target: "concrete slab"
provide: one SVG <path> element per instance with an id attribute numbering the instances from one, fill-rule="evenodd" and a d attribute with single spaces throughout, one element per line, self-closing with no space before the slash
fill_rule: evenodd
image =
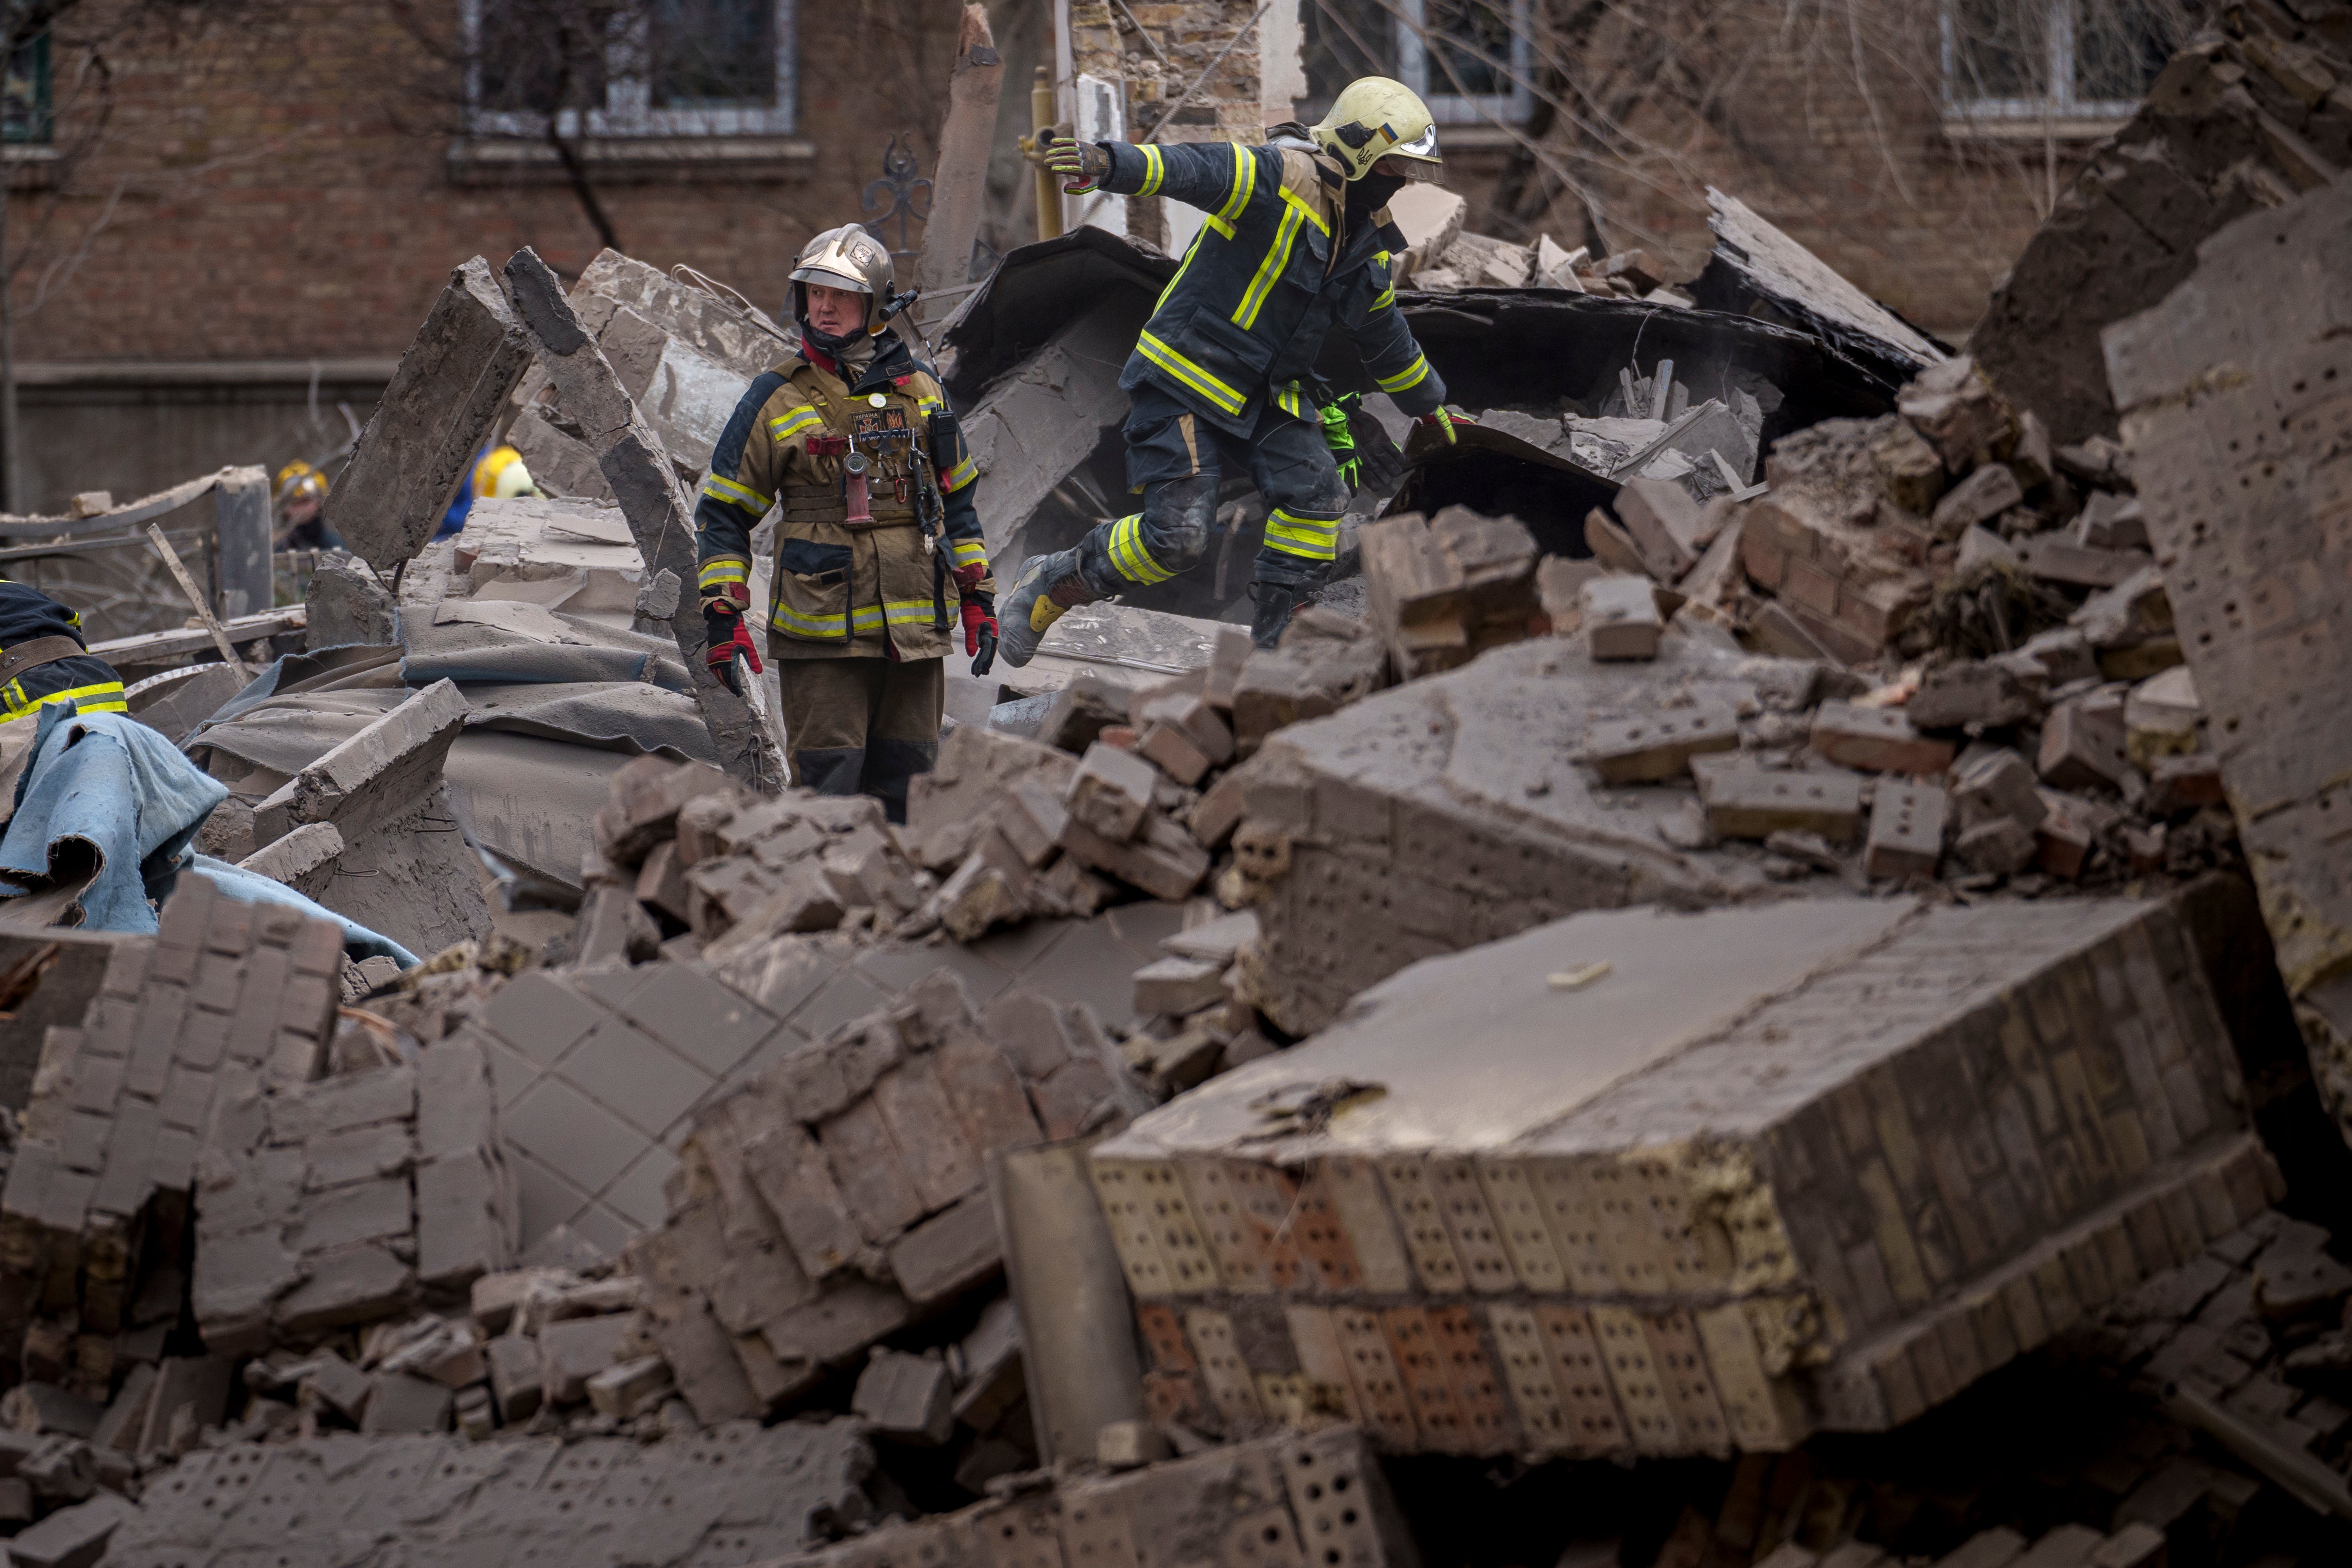
<path id="1" fill-rule="evenodd" d="M 1219 1076 L 1095 1146 L 1091 1170 L 1156 1365 L 1146 1381 L 1155 1413 L 1243 1433 L 1344 1408 L 1396 1451 L 1672 1454 L 1791 1448 L 1816 1430 L 1885 1430 L 1949 1397 L 2085 1308 L 2189 1256 L 2267 1204 L 2277 1176 L 2246 1123 L 2234 1052 L 2194 956 L 2168 905 L 2121 900 L 1958 909 L 1890 899 L 1824 899 L 1682 915 L 1643 910 L 1589 913 L 1404 970 L 1359 997 L 1345 1019 L 1300 1045 Z"/>

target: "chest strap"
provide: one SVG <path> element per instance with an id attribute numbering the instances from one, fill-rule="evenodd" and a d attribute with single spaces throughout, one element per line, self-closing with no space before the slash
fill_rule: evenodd
<path id="1" fill-rule="evenodd" d="M 71 636 L 54 634 L 18 643 L 0 651 L 0 685 L 4 685 L 35 668 L 87 653 L 85 647 Z"/>

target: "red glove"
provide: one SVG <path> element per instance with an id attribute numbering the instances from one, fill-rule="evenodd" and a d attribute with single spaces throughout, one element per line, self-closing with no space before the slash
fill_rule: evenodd
<path id="1" fill-rule="evenodd" d="M 763 674 L 763 666 L 751 633 L 748 619 L 734 606 L 722 600 L 706 601 L 704 608 L 709 643 L 705 659 L 713 674 L 738 696 L 742 696 L 733 660 L 740 655 L 746 659 L 753 674 Z"/>
<path id="2" fill-rule="evenodd" d="M 965 636 L 967 653 L 974 657 L 970 672 L 976 677 L 989 674 L 999 640 L 999 629 L 991 595 L 975 590 L 968 592 L 961 600 L 961 612 Z"/>

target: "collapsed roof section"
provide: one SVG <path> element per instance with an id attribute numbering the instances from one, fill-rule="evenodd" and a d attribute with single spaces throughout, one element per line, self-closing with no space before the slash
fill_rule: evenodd
<path id="1" fill-rule="evenodd" d="M 1770 312 L 1802 329 L 1882 377 L 1888 394 L 1919 372 L 1950 357 L 1951 348 L 1918 329 L 1863 291 L 1738 200 L 1709 187 L 1710 228 L 1715 237 L 1714 255 L 1693 287 L 1696 302 L 1704 309 L 1753 316 Z"/>

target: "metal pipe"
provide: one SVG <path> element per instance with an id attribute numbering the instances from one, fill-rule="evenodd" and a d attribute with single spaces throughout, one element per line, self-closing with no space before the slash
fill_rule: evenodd
<path id="1" fill-rule="evenodd" d="M 1049 171 L 1040 168 L 1035 171 L 1038 238 L 1042 241 L 1059 237 L 1064 233 L 1061 193 L 1058 181 Z M 1050 68 L 1041 65 L 1035 68 L 1032 95 L 1033 134 L 1041 149 L 1056 123 L 1055 95 Z"/>

